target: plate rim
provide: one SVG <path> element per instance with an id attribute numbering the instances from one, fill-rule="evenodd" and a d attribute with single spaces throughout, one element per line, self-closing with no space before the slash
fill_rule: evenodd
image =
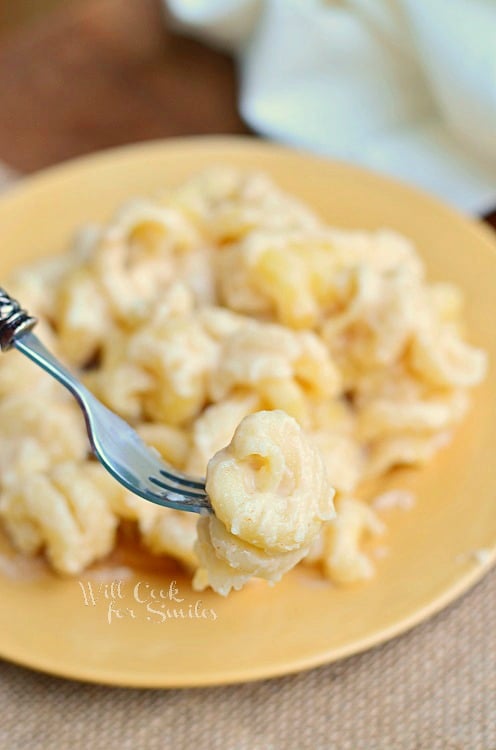
<path id="1" fill-rule="evenodd" d="M 312 161 L 317 164 L 322 162 L 340 167 L 359 176 L 373 176 L 403 192 L 434 206 L 448 215 L 454 220 L 470 226 L 471 230 L 496 253 L 496 242 L 495 233 L 481 217 L 466 213 L 432 193 L 397 177 L 389 175 L 371 167 L 366 167 L 338 158 L 331 157 L 311 151 L 305 148 L 271 141 L 266 138 L 248 135 L 234 135 L 212 134 L 159 138 L 128 143 L 65 159 L 57 163 L 26 174 L 21 173 L 9 184 L 0 190 L 0 208 L 17 197 L 18 193 L 36 185 L 48 178 L 63 176 L 64 172 L 70 172 L 74 168 L 97 165 L 110 159 L 118 160 L 132 154 L 151 152 L 158 150 L 174 150 L 179 147 L 201 148 L 209 144 L 220 146 L 234 147 L 249 150 L 270 152 L 300 157 L 306 161 Z"/>
<path id="2" fill-rule="evenodd" d="M 89 684 L 136 689 L 186 689 L 234 685 L 284 677 L 331 664 L 381 646 L 398 637 L 406 634 L 420 624 L 427 621 L 470 592 L 496 565 L 496 545 L 488 550 L 489 555 L 484 564 L 470 563 L 472 567 L 441 595 L 437 596 L 433 601 L 418 609 L 409 616 L 402 618 L 392 625 L 342 647 L 320 651 L 310 656 L 283 662 L 279 665 L 268 668 L 261 666 L 241 670 L 237 668 L 218 670 L 210 676 L 189 672 L 174 675 L 152 676 L 146 672 L 138 670 L 128 671 L 86 669 L 70 670 L 53 664 L 53 660 L 27 659 L 18 654 L 4 652 L 0 643 L 0 658 L 15 665 L 51 676 Z"/>

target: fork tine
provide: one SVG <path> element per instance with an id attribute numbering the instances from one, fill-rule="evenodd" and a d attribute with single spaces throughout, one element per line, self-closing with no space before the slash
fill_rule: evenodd
<path id="1" fill-rule="evenodd" d="M 207 498 L 207 495 L 205 491 L 199 492 L 193 489 L 188 490 L 183 487 L 171 486 L 160 480 L 150 475 L 149 480 L 150 482 L 164 490 L 169 492 L 200 500 Z"/>
<path id="2" fill-rule="evenodd" d="M 159 473 L 168 479 L 172 480 L 178 484 L 183 485 L 187 487 L 200 489 L 201 490 L 205 490 L 205 483 L 199 480 L 195 480 L 180 472 L 174 472 L 163 469 L 161 469 Z"/>
<path id="3" fill-rule="evenodd" d="M 191 498 L 180 495 L 170 493 L 166 496 L 146 489 L 146 493 L 140 493 L 146 500 L 151 501 L 163 507 L 166 507 L 181 511 L 187 511 L 197 513 L 203 513 L 210 510 L 207 498 Z"/>

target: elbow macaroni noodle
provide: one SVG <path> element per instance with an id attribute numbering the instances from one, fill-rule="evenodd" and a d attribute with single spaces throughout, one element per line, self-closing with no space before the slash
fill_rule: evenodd
<path id="1" fill-rule="evenodd" d="M 469 407 L 469 390 L 483 379 L 486 356 L 463 339 L 463 302 L 460 290 L 447 283 L 429 283 L 413 243 L 391 230 L 353 231 L 331 228 L 295 199 L 281 192 L 266 175 L 221 166 L 210 168 L 156 198 L 129 201 L 106 226 L 89 228 L 77 238 L 71 253 L 18 270 L 8 288 L 41 320 L 37 331 L 51 349 L 76 370 L 98 397 L 137 428 L 143 438 L 174 466 L 206 477 L 215 515 L 202 518 L 145 503 L 124 490 L 89 455 L 83 420 L 77 407 L 57 384 L 14 351 L 0 359 L 0 520 L 15 546 L 27 555 L 44 552 L 54 570 L 73 575 L 112 551 L 120 522 L 133 523 L 150 553 L 175 557 L 193 575 L 195 588 L 210 586 L 223 595 L 257 577 L 274 582 L 300 561 L 318 566 L 331 581 L 344 585 L 369 578 L 375 570 L 362 542 L 385 532 L 377 510 L 366 501 L 362 480 L 382 476 L 397 464 L 422 465 L 446 445 Z"/>
<path id="2" fill-rule="evenodd" d="M 199 525 L 199 541 L 196 548 L 200 567 L 193 584 L 202 589 L 207 582 L 220 593 L 227 594 L 231 587 L 238 588 L 253 575 L 275 582 L 306 555 L 325 522 L 334 517 L 333 497 L 334 489 L 330 486 L 321 453 L 304 434 L 295 419 L 279 410 L 257 412 L 244 418 L 237 428 L 229 445 L 215 454 L 208 464 L 206 486 L 215 514 L 201 519 Z"/>

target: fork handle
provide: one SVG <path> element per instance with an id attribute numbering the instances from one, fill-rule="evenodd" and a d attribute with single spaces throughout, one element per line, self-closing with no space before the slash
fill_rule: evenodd
<path id="1" fill-rule="evenodd" d="M 36 318 L 32 316 L 22 308 L 18 301 L 13 298 L 0 286 L 0 351 L 6 351 L 12 348 L 16 339 L 26 333 L 33 329 L 37 322 Z"/>
<path id="2" fill-rule="evenodd" d="M 53 355 L 31 331 L 37 323 L 37 319 L 21 308 L 20 303 L 11 296 L 0 286 L 0 351 L 4 352 L 10 349 L 15 348 L 47 372 L 71 392 L 83 409 L 85 416 L 88 405 L 95 399 L 85 386 Z"/>

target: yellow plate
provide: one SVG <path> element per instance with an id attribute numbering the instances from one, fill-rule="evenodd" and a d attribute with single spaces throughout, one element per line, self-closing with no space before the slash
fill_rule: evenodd
<path id="1" fill-rule="evenodd" d="M 474 408 L 453 442 L 426 470 L 405 472 L 389 481 L 415 490 L 419 499 L 412 512 L 392 511 L 387 515 L 389 555 L 377 562 L 377 576 L 371 583 L 346 589 L 333 588 L 315 572 L 299 567 L 273 588 L 259 582 L 225 600 L 213 593 L 194 594 L 176 567 L 165 561 L 149 562 L 125 548 L 79 580 L 60 580 L 48 573 L 40 562 L 28 563 L 17 558 L 4 540 L 0 542 L 0 655 L 15 662 L 63 676 L 116 685 L 157 687 L 190 686 L 236 682 L 278 675 L 322 664 L 370 647 L 403 632 L 449 603 L 480 578 L 496 558 L 496 472 L 493 465 L 496 442 L 496 383 L 493 371 L 476 394 Z M 171 185 L 211 162 L 225 162 L 268 170 L 282 186 L 309 203 L 335 225 L 353 228 L 393 227 L 414 239 L 432 278 L 453 281 L 467 292 L 470 340 L 488 350 L 493 364 L 496 360 L 494 316 L 496 293 L 496 252 L 490 231 L 421 193 L 383 177 L 343 164 L 333 163 L 248 139 L 206 138 L 153 143 L 126 148 L 69 163 L 27 180 L 0 201 L 0 280 L 16 264 L 65 249 L 75 228 L 87 221 L 106 219 L 124 199 Z M 168 590 L 173 580 L 180 594 Z"/>

